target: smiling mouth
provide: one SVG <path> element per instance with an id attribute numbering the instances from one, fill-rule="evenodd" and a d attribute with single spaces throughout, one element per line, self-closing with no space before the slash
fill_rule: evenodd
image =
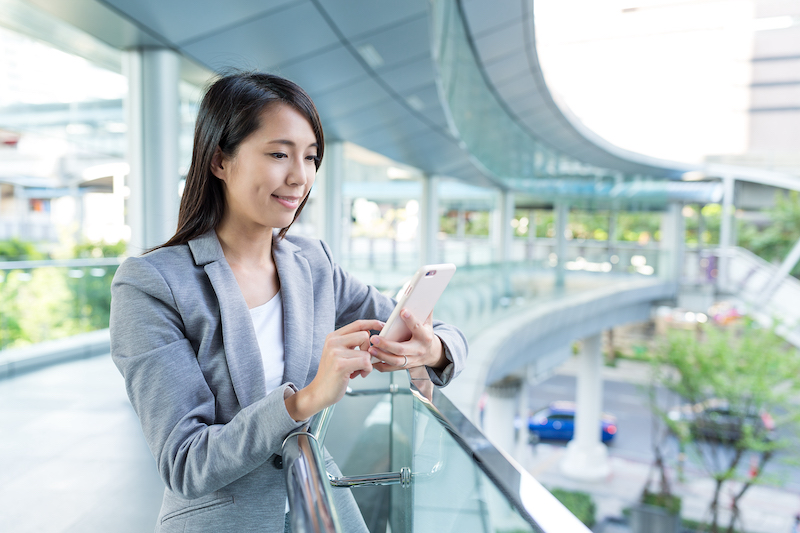
<path id="1" fill-rule="evenodd" d="M 301 201 L 301 197 L 293 197 L 285 196 L 271 195 L 275 198 L 283 205 L 290 208 L 297 207 Z"/>

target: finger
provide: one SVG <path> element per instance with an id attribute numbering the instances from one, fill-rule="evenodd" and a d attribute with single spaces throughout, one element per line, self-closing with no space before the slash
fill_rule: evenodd
<path id="1" fill-rule="evenodd" d="M 352 349 L 348 350 L 344 349 L 336 351 L 337 359 L 333 367 L 337 373 L 351 375 L 356 372 L 363 371 L 370 372 L 372 368 L 371 357 L 367 352 Z"/>
<path id="2" fill-rule="evenodd" d="M 385 337 L 381 337 L 376 334 L 369 338 L 372 345 L 369 349 L 371 354 L 373 350 L 388 353 L 394 355 L 410 355 L 413 350 L 408 341 L 400 342 L 387 340 Z"/>
<path id="3" fill-rule="evenodd" d="M 377 371 L 382 373 L 391 372 L 395 372 L 401 370 L 407 370 L 408 367 L 396 366 L 381 362 L 373 364 L 373 368 Z"/>
<path id="4" fill-rule="evenodd" d="M 338 329 L 336 332 L 342 334 L 347 334 L 359 331 L 379 331 L 383 328 L 384 324 L 382 321 L 375 319 L 360 319 L 362 320 L 357 320 Z"/>
<path id="5" fill-rule="evenodd" d="M 413 338 L 419 337 L 421 335 L 426 342 L 430 336 L 427 331 L 428 330 L 432 331 L 432 311 L 425 321 L 420 322 L 417 317 L 412 314 L 408 309 L 402 309 L 400 315 L 408 329 L 410 330 Z"/>
<path id="6" fill-rule="evenodd" d="M 390 366 L 399 367 L 407 366 L 410 362 L 409 357 L 402 354 L 399 355 L 381 350 L 373 346 L 369 351 L 370 354 L 381 362 Z"/>
<path id="7" fill-rule="evenodd" d="M 330 334 L 326 340 L 326 345 L 330 347 L 342 347 L 351 348 L 360 347 L 361 350 L 368 350 L 370 335 L 368 331 L 355 331 L 350 333 L 342 335 L 340 334 Z"/>

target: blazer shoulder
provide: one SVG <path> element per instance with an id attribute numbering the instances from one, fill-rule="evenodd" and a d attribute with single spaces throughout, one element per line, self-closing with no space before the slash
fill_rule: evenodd
<path id="1" fill-rule="evenodd" d="M 171 277 L 177 272 L 179 276 L 181 271 L 185 273 L 187 269 L 194 269 L 195 265 L 187 245 L 180 245 L 158 249 L 139 256 L 132 256 L 125 259 L 117 270 L 114 281 L 118 283 L 124 280 L 135 280 L 144 281 L 155 275 L 164 279 Z"/>
<path id="2" fill-rule="evenodd" d="M 284 243 L 278 244 L 284 246 L 307 259 L 311 265 L 321 264 L 325 264 L 329 267 L 333 265 L 333 261 L 330 250 L 327 245 L 322 240 L 314 238 L 301 236 L 291 236 L 287 235 L 284 239 Z"/>

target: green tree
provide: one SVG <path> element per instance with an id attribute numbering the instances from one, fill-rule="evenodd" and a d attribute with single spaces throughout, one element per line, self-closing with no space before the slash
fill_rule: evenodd
<path id="1" fill-rule="evenodd" d="M 0 241 L 0 261 L 33 260 L 45 259 L 44 254 L 39 251 L 33 243 L 14 238 L 9 240 Z"/>
<path id="2" fill-rule="evenodd" d="M 744 222 L 739 225 L 739 244 L 767 261 L 779 263 L 788 255 L 791 249 L 800 237 L 800 193 L 796 191 L 791 191 L 787 193 L 776 193 L 775 202 L 775 207 L 767 212 L 769 223 L 762 227 L 752 223 Z M 800 277 L 800 263 L 791 272 L 796 277 Z"/>
<path id="3" fill-rule="evenodd" d="M 800 393 L 800 359 L 796 350 L 787 346 L 773 331 L 760 328 L 750 320 L 724 328 L 709 325 L 698 332 L 672 331 L 655 351 L 656 382 L 683 399 L 686 404 L 681 410 L 653 408 L 661 419 L 680 440 L 684 448 L 699 461 L 716 484 L 709 510 L 711 518 L 710 532 L 720 533 L 723 488 L 732 495 L 731 518 L 725 530 L 732 533 L 740 518 L 739 502 L 750 487 L 769 480 L 764 473 L 765 464 L 776 458 L 788 459 L 795 449 L 794 439 L 800 416 L 791 399 Z M 779 438 L 771 432 L 768 424 L 760 421 L 765 413 L 769 413 L 780 432 Z"/>

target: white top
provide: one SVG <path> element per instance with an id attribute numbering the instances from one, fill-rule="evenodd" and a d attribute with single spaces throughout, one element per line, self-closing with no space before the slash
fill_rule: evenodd
<path id="1" fill-rule="evenodd" d="M 284 333 L 283 329 L 284 321 L 280 289 L 277 294 L 263 305 L 250 309 L 250 312 L 262 358 L 265 374 L 266 388 L 267 394 L 282 385 L 285 364 L 284 341 Z"/>

